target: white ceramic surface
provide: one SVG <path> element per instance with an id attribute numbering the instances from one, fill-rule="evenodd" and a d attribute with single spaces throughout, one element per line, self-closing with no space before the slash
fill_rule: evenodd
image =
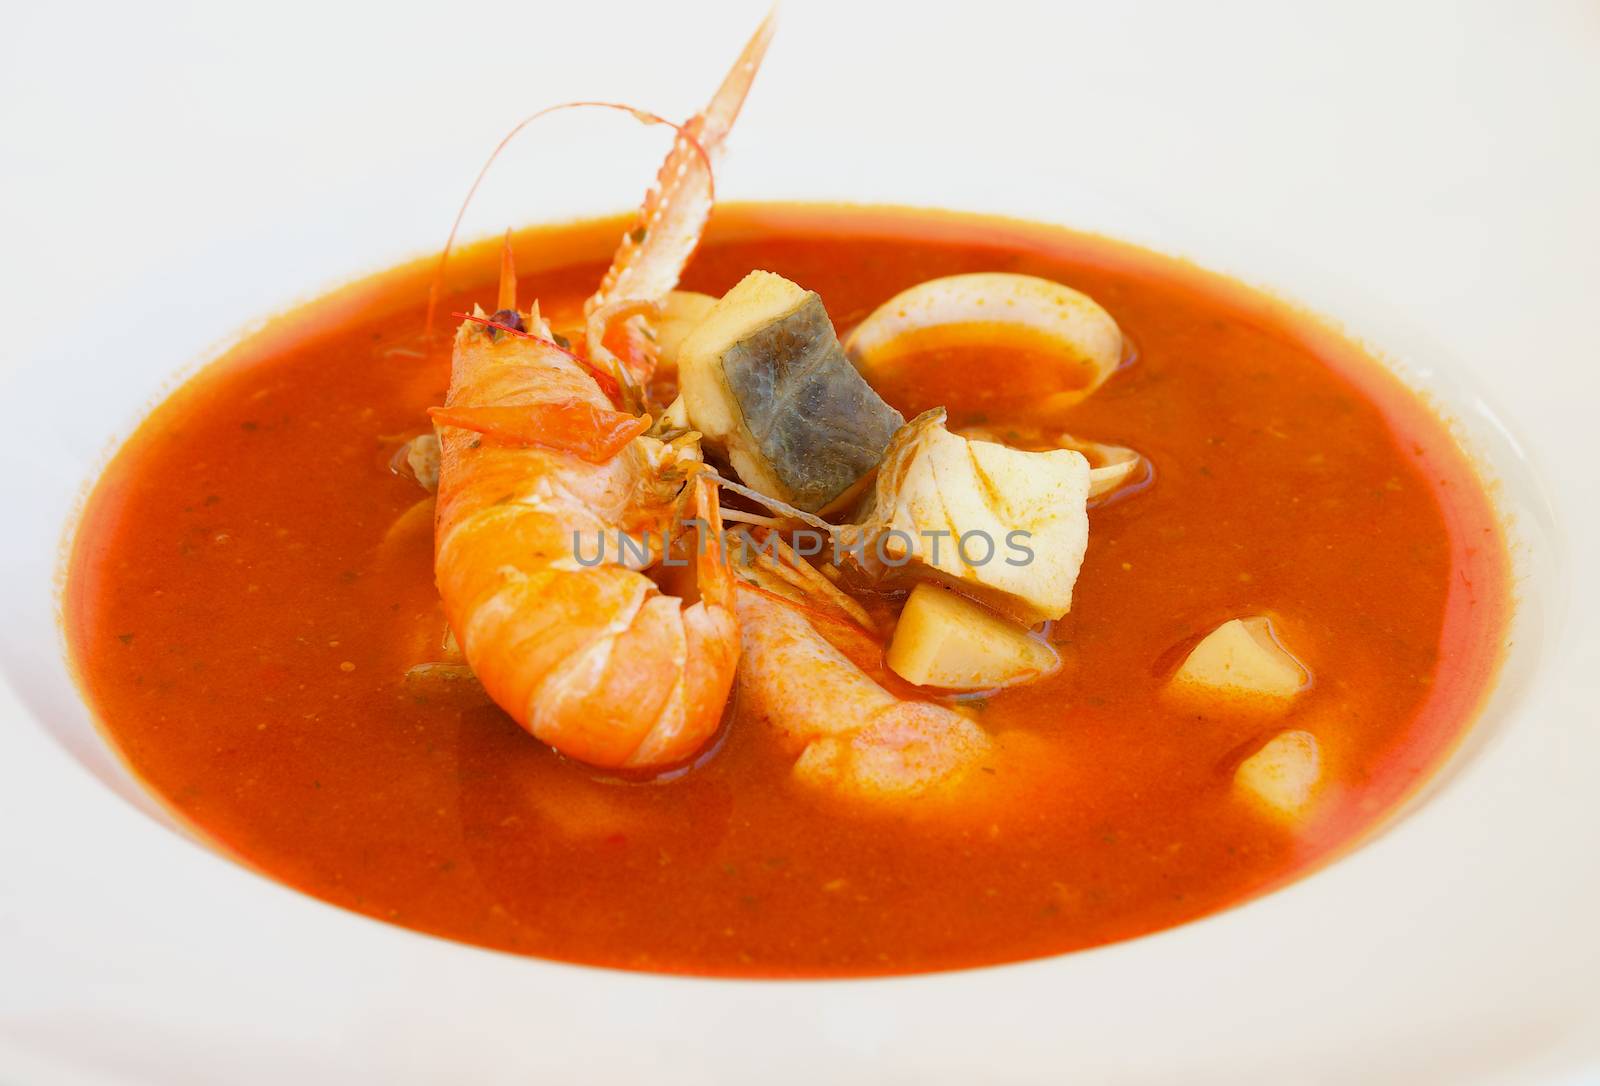
<path id="1" fill-rule="evenodd" d="M 604 95 L 682 116 L 697 106 L 762 12 L 757 5 L 413 7 L 327 5 L 8 8 L 0 48 L 0 305 L 6 434 L 0 732 L 0 1080 L 26 1082 L 273 1082 L 370 1075 L 384 1081 L 578 1079 L 1013 1081 L 1590 1081 L 1600 1078 L 1600 798 L 1596 798 L 1600 517 L 1594 480 L 1600 280 L 1600 15 L 1579 4 L 1496 9 L 1348 4 L 1312 13 L 1267 6 L 793 3 L 736 136 L 720 186 L 726 196 L 875 199 L 1007 212 L 1101 230 L 1193 258 L 1298 299 L 1345 322 L 1459 417 L 1464 437 L 1493 465 L 1522 544 L 1525 602 L 1505 683 L 1466 753 L 1389 832 L 1303 883 L 1208 920 L 1120 946 L 1020 966 L 873 982 L 741 983 L 635 976 L 503 956 L 416 935 L 326 907 L 235 867 L 170 829 L 97 738 L 65 675 L 52 612 L 58 545 L 81 489 L 151 398 L 254 319 L 348 277 L 435 247 L 483 153 L 525 111 L 560 98 Z M 664 144 L 618 119 L 558 120 L 514 150 L 472 220 L 477 230 L 633 203 Z M 543 164 L 581 147 L 588 171 Z"/>

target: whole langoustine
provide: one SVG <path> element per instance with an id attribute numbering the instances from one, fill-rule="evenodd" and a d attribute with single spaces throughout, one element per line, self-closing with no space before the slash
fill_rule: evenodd
<path id="1" fill-rule="evenodd" d="M 607 767 L 649 767 L 677 762 L 693 754 L 716 730 L 735 674 L 739 635 L 717 532 L 721 525 L 713 483 L 703 476 L 686 484 L 672 478 L 669 447 L 638 437 L 598 463 L 576 452 L 526 443 L 476 419 L 470 409 L 440 411 L 441 465 L 435 537 L 435 575 L 447 618 L 471 667 L 491 697 L 534 735 L 579 760 Z M 585 406 L 601 417 L 617 415 L 585 368 L 555 345 L 468 322 L 457 333 L 450 400 L 454 403 L 563 410 Z M 695 514 L 710 526 L 695 562 L 701 599 L 686 607 L 642 572 L 613 563 L 585 566 L 578 559 L 578 542 L 624 534 L 652 540 L 673 529 L 685 489 Z M 609 430 L 597 426 L 593 454 L 598 459 Z"/>
<path id="2" fill-rule="evenodd" d="M 435 578 L 447 620 L 467 662 L 491 698 L 532 734 L 573 758 L 602 767 L 651 769 L 686 761 L 717 732 L 735 675 L 740 645 L 731 578 L 721 543 L 721 521 L 715 483 L 701 468 L 693 435 L 668 444 L 643 434 L 651 422 L 642 391 L 655 361 L 648 321 L 695 248 L 711 207 L 710 165 L 742 103 L 772 34 L 770 15 L 752 38 L 705 111 L 685 124 L 598 291 L 586 306 L 587 332 L 571 350 L 557 344 L 537 308 L 516 309 L 514 267 L 503 265 L 499 309 L 491 319 L 469 318 L 456 331 L 447 404 L 434 413 L 441 448 L 435 530 Z M 628 565 L 617 551 L 593 566 L 580 555 L 580 544 L 610 538 L 668 540 L 688 513 L 698 520 L 695 570 L 699 599 L 691 603 L 667 593 L 643 571 L 666 557 L 666 542 Z"/>

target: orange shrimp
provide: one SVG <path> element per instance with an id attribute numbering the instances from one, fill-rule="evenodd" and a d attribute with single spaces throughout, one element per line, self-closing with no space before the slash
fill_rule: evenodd
<path id="1" fill-rule="evenodd" d="M 792 779 L 816 792 L 847 801 L 896 804 L 957 793 L 995 748 L 990 735 L 964 714 L 934 701 L 900 696 L 884 684 L 881 647 L 860 622 L 868 617 L 830 581 L 781 543 L 766 555 L 747 531 L 737 528 L 730 538 L 739 563 L 735 594 L 742 639 L 739 675 L 741 706 L 754 720 L 761 721 L 795 758 Z"/>
<path id="2" fill-rule="evenodd" d="M 685 125 L 600 289 L 586 307 L 590 325 L 583 357 L 557 346 L 536 305 L 524 313 L 515 309 L 515 269 L 503 268 L 499 314 L 464 320 L 456 332 L 447 405 L 436 413 L 441 448 L 435 536 L 435 577 L 447 618 L 468 663 L 490 696 L 528 731 L 571 757 L 599 766 L 643 769 L 683 762 L 701 748 L 718 729 L 738 665 L 740 640 L 715 484 L 698 470 L 699 451 L 688 439 L 667 444 L 641 433 L 649 420 L 618 409 L 608 391 L 639 386 L 653 365 L 647 325 L 652 305 L 675 286 L 711 209 L 710 163 L 739 110 L 773 31 L 770 15 L 749 43 L 705 112 Z M 686 509 L 702 522 L 695 568 L 699 599 L 691 603 L 665 592 L 643 570 L 662 561 L 666 537 Z M 643 558 L 617 549 L 590 566 L 584 552 L 620 533 L 655 544 Z M 619 358 L 603 344 L 612 326 L 629 330 L 627 354 Z"/>

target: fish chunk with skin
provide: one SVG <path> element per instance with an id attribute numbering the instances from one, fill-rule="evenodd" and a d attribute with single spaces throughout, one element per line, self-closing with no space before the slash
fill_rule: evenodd
<path id="1" fill-rule="evenodd" d="M 685 338 L 678 351 L 680 385 L 690 425 L 702 434 L 707 446 L 723 453 L 745 484 L 800 509 L 815 512 L 876 466 L 903 417 L 879 397 L 846 358 L 819 296 L 771 272 L 751 272 L 724 296 Z"/>
<path id="2" fill-rule="evenodd" d="M 1032 681 L 1054 672 L 1060 665 L 1059 655 L 1049 644 L 961 595 L 926 581 L 914 587 L 898 619 L 885 659 L 888 668 L 910 683 L 953 690 L 981 690 Z"/>

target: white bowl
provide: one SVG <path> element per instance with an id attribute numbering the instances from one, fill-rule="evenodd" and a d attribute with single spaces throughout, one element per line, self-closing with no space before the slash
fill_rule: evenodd
<path id="1" fill-rule="evenodd" d="M 0 804 L 0 962 L 0 1072 L 22 1081 L 274 1081 L 363 1073 L 387 1081 L 648 1075 L 659 1080 L 850 1078 L 1169 1081 L 1517 1079 L 1600 1073 L 1597 812 L 1588 777 L 1600 744 L 1593 728 L 1596 580 L 1589 572 L 1600 516 L 1576 491 L 1597 448 L 1576 407 L 1594 403 L 1600 336 L 1577 320 L 1596 240 L 1584 177 L 1600 184 L 1597 148 L 1527 129 L 1544 98 L 1517 81 L 1555 66 L 1593 95 L 1600 81 L 1553 16 L 1534 28 L 1543 46 L 1491 73 L 1497 113 L 1439 103 L 1419 156 L 1391 123 L 1505 37 L 1499 16 L 1475 15 L 1433 52 L 1427 20 L 1382 14 L 1390 45 L 1372 40 L 1379 9 L 1327 13 L 1303 27 L 1265 7 L 1224 28 L 1175 6 L 1150 15 L 996 7 L 981 23 L 930 11 L 912 48 L 893 9 L 837 4 L 792 11 L 733 141 L 724 194 L 920 203 L 1066 222 L 1187 256 L 1330 314 L 1435 400 L 1492 479 L 1516 540 L 1519 599 L 1512 650 L 1490 706 L 1453 762 L 1379 835 L 1307 880 L 1214 917 L 1129 943 L 1020 965 L 895 980 L 785 983 L 689 980 L 566 966 L 473 949 L 348 914 L 259 878 L 178 833 L 97 735 L 66 671 L 55 615 L 60 546 L 85 487 L 152 400 L 252 320 L 349 276 L 436 246 L 477 159 L 520 108 L 598 90 L 677 114 L 693 109 L 758 13 L 701 11 L 695 34 L 664 14 L 619 39 L 603 14 L 506 12 L 454 29 L 471 47 L 445 46 L 435 16 L 290 10 L 245 43 L 198 15 L 123 60 L 90 51 L 73 71 L 127 96 L 97 122 L 68 96 L 37 95 L 30 134 L 57 162 L 24 178 L 32 263 L 6 267 L 17 350 L 7 363 L 6 616 L 0 627 Z M 479 227 L 617 208 L 642 186 L 661 144 L 606 121 L 531 136 L 495 178 Z M 542 18 L 560 47 L 529 68 L 498 69 L 470 50 L 504 26 L 534 49 Z M 1571 181 L 1530 206 L 1511 150 L 1564 165 Z M 1326 164 L 1391 162 L 1381 185 L 1326 176 Z M 106 176 L 107 149 L 159 148 L 159 170 L 128 156 Z M 55 71 L 14 44 L 20 70 L 48 91 Z M 273 118 L 287 163 L 251 154 Z M 397 56 L 428 63 L 420 90 L 384 60 Z M 153 63 L 201 98 L 135 76 Z M 542 139 L 586 164 L 552 173 Z M 1465 250 L 1453 228 L 1461 205 L 1478 211 Z M 695 63 L 657 63 L 663 38 Z M 293 73 L 267 95 L 254 76 Z M 608 58 L 604 73 L 583 66 L 585 50 Z M 597 193 L 594 176 L 627 180 Z"/>

